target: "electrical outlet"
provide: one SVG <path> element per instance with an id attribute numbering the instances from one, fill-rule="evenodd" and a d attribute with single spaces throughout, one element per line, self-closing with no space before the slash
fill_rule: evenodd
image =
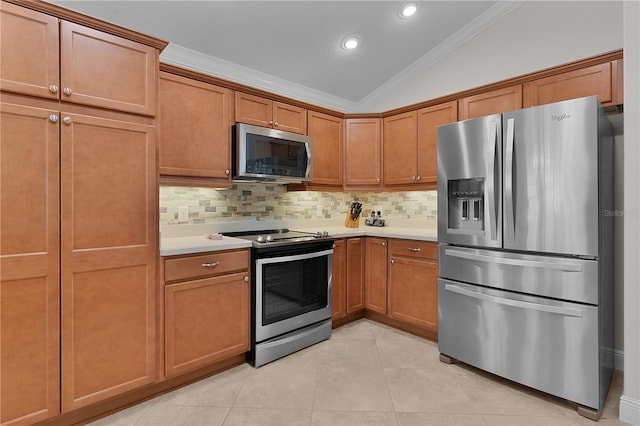
<path id="1" fill-rule="evenodd" d="M 178 223 L 188 223 L 189 221 L 189 207 L 187 206 L 179 206 L 178 209 Z"/>

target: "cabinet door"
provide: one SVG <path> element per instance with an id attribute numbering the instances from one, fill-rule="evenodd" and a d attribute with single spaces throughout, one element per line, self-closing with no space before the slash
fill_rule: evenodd
<path id="1" fill-rule="evenodd" d="M 334 250 L 332 260 L 332 319 L 335 320 L 345 317 L 347 313 L 346 302 L 347 304 L 347 290 L 346 271 L 347 267 L 346 248 L 345 239 L 339 239 L 334 241 Z"/>
<path id="2" fill-rule="evenodd" d="M 313 171 L 313 179 L 312 184 L 325 185 L 342 186 L 343 164 L 343 119 L 312 111 L 308 111 L 308 135 L 313 137 L 313 149 L 312 153 Z"/>
<path id="3" fill-rule="evenodd" d="M 153 127 L 135 123 L 82 115 L 64 113 L 61 127 L 62 159 L 61 199 L 62 227 L 62 411 L 67 412 L 155 381 L 155 354 L 157 223 L 157 196 L 155 160 L 155 132 Z"/>
<path id="4" fill-rule="evenodd" d="M 0 423 L 7 424 L 14 422 L 30 424 L 46 419 L 59 413 L 59 194 L 59 124 L 49 119 L 59 113 L 54 109 L 25 107 L 3 103 L 0 107 L 0 224 L 0 363 L 2 370 L 0 378 Z"/>
<path id="5" fill-rule="evenodd" d="M 145 115 L 154 116 L 156 107 L 156 90 L 158 67 L 158 52 L 154 48 L 72 23 L 64 21 L 60 24 L 61 100 L 87 105 Z"/>
<path id="6" fill-rule="evenodd" d="M 388 316 L 407 323 L 412 324 L 437 332 L 437 319 L 438 315 L 437 308 L 437 287 L 438 269 L 437 262 L 418 258 L 403 257 L 392 255 L 390 263 L 389 277 Z"/>
<path id="7" fill-rule="evenodd" d="M 424 108 L 418 111 L 418 128 L 417 145 L 418 181 L 422 183 L 437 183 L 437 127 L 446 124 L 452 123 L 457 121 L 457 102 L 453 101 L 446 103 Z"/>
<path id="8" fill-rule="evenodd" d="M 235 121 L 238 122 L 265 127 L 272 127 L 273 123 L 273 103 L 271 100 L 257 96 L 241 92 L 235 92 Z"/>
<path id="9" fill-rule="evenodd" d="M 58 50 L 59 40 L 58 22 L 57 18 L 7 3 L 2 1 L 0 11 L 0 89 L 44 98 L 59 99 L 59 54 Z"/>
<path id="10" fill-rule="evenodd" d="M 351 313 L 362 310 L 365 306 L 364 295 L 364 238 L 350 238 L 346 240 L 347 262 L 347 313 Z"/>
<path id="11" fill-rule="evenodd" d="M 273 101 L 273 128 L 280 130 L 302 134 L 307 134 L 307 111 L 303 108 L 283 103 Z"/>
<path id="12" fill-rule="evenodd" d="M 417 182 L 417 162 L 416 158 L 417 152 L 417 111 L 410 112 L 385 118 L 383 122 L 384 144 L 383 142 L 384 154 L 384 181 L 385 185 L 403 184 L 409 184 Z"/>
<path id="13" fill-rule="evenodd" d="M 522 84 L 502 89 L 495 90 L 464 98 L 459 101 L 459 119 L 463 120 L 512 111 L 518 109 L 522 109 Z"/>
<path id="14" fill-rule="evenodd" d="M 344 122 L 346 127 L 345 148 L 345 187 L 358 187 L 377 188 L 381 187 L 381 120 L 377 118 L 367 118 L 365 119 L 348 119 Z"/>
<path id="15" fill-rule="evenodd" d="M 525 85 L 525 92 L 527 96 L 524 103 L 526 107 L 541 105 L 576 98 L 597 95 L 600 101 L 603 105 L 613 104 L 614 96 L 617 95 L 617 88 L 614 88 L 612 83 L 614 75 L 612 71 L 612 62 L 595 65 L 589 67 L 560 74 L 549 77 L 536 80 Z"/>
<path id="16" fill-rule="evenodd" d="M 241 354 L 249 350 L 250 323 L 249 278 L 247 272 L 239 273 L 169 285 L 165 285 L 165 367 L 167 376 L 179 374 L 207 364 L 225 359 L 231 356 Z"/>
<path id="17" fill-rule="evenodd" d="M 233 103 L 233 92 L 228 89 L 163 72 L 160 76 L 159 117 L 159 171 L 161 175 L 190 176 L 230 179 L 231 159 L 231 134 Z"/>
<path id="18" fill-rule="evenodd" d="M 366 271 L 365 276 L 365 305 L 366 309 L 386 314 L 387 310 L 387 244 L 386 239 L 367 237 L 365 243 L 365 249 L 366 251 L 365 258 Z"/>

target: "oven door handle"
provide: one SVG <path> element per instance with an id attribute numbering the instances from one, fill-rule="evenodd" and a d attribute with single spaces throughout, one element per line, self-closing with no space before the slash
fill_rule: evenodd
<path id="1" fill-rule="evenodd" d="M 257 265 L 265 264 L 278 263 L 294 261 L 316 258 L 317 257 L 321 257 L 334 254 L 332 249 L 316 252 L 307 253 L 298 255 L 294 255 L 278 257 L 258 259 L 256 261 Z"/>

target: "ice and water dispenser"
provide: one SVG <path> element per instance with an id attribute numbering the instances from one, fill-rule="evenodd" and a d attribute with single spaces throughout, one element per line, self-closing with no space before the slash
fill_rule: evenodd
<path id="1" fill-rule="evenodd" d="M 484 188 L 485 178 L 472 178 L 466 179 L 448 180 L 448 232 L 457 233 L 479 233 L 484 231 Z"/>

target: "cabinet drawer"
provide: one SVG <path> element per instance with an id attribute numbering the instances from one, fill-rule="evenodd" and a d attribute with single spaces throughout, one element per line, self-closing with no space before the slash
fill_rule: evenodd
<path id="1" fill-rule="evenodd" d="M 249 269 L 249 250 L 241 250 L 239 251 L 231 251 L 210 253 L 202 255 L 174 258 L 165 260 L 165 281 L 167 282 L 220 274 Z"/>
<path id="2" fill-rule="evenodd" d="M 427 259 L 437 260 L 438 256 L 438 245 L 434 242 L 430 242 L 410 240 L 393 240 L 389 240 L 389 251 L 392 256 L 406 256 Z"/>

